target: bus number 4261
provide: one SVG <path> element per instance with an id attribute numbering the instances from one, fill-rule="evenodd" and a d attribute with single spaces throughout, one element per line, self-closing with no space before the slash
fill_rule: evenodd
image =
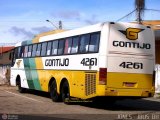
<path id="1" fill-rule="evenodd" d="M 83 58 L 81 62 L 82 65 L 83 63 L 83 66 L 97 66 L 97 58 Z"/>
<path id="2" fill-rule="evenodd" d="M 143 63 L 133 62 L 122 62 L 119 66 L 124 68 L 133 69 L 143 69 Z"/>

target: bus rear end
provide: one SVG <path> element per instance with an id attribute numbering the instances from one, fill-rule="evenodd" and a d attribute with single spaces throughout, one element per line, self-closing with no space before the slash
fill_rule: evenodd
<path id="1" fill-rule="evenodd" d="M 154 95 L 154 76 L 153 78 L 155 59 L 155 43 L 154 36 L 153 32 L 150 27 L 148 27 L 136 24 L 126 23 L 114 23 L 109 25 L 109 37 L 107 55 L 107 69 L 103 69 L 102 71 L 107 71 L 106 78 L 106 82 L 105 95 L 108 96 L 135 97 L 150 97 Z M 101 70 L 100 73 L 101 75 Z"/>

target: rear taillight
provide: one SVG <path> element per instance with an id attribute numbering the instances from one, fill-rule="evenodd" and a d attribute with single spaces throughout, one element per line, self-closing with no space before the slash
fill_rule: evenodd
<path id="1" fill-rule="evenodd" d="M 100 68 L 99 71 L 99 84 L 104 85 L 106 84 L 107 80 L 107 68 Z"/>

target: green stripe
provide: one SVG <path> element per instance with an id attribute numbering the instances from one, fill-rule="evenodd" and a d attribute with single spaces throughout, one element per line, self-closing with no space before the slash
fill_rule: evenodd
<path id="1" fill-rule="evenodd" d="M 29 62 L 29 58 L 25 58 L 23 59 L 24 63 L 24 67 L 27 80 L 28 85 L 30 89 L 35 89 L 33 81 L 31 74 L 30 66 L 28 65 L 30 65 Z"/>
<path id="2" fill-rule="evenodd" d="M 41 88 L 38 75 L 36 68 L 35 58 L 25 58 L 23 59 L 24 63 L 24 67 L 27 80 L 28 85 L 30 89 L 42 90 L 41 89 Z M 32 43 L 32 41 L 24 41 L 23 40 L 22 45 L 27 45 Z"/>
<path id="3" fill-rule="evenodd" d="M 29 59 L 30 69 L 32 69 L 31 71 L 31 76 L 34 84 L 34 86 L 36 90 L 41 90 L 41 85 L 40 85 L 38 74 L 36 69 L 36 63 L 35 63 L 35 59 L 34 58 L 31 58 Z M 33 69 L 35 69 L 33 70 Z"/>

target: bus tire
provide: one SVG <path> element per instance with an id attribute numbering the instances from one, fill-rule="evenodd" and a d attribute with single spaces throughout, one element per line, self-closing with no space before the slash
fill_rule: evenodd
<path id="1" fill-rule="evenodd" d="M 64 81 L 64 83 L 62 85 L 61 94 L 62 100 L 65 104 L 69 104 L 70 100 L 70 90 L 69 86 L 68 81 Z"/>
<path id="2" fill-rule="evenodd" d="M 19 76 L 17 79 L 17 82 L 18 90 L 21 94 L 22 93 L 26 92 L 26 89 L 21 87 L 21 80 Z"/>
<path id="3" fill-rule="evenodd" d="M 50 95 L 53 102 L 57 102 L 60 101 L 60 97 L 58 93 L 57 92 L 57 84 L 55 80 L 51 83 L 50 88 Z"/>

